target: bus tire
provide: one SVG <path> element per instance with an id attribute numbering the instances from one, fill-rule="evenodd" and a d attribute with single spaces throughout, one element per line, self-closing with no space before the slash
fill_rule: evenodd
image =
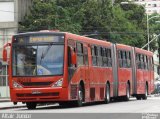
<path id="1" fill-rule="evenodd" d="M 64 108 L 74 107 L 75 105 L 74 101 L 68 101 L 64 102 L 59 102 L 59 106 L 63 107 Z"/>
<path id="2" fill-rule="evenodd" d="M 130 99 L 130 88 L 129 84 L 127 84 L 126 91 L 125 101 L 129 101 Z"/>
<path id="3" fill-rule="evenodd" d="M 146 84 L 145 89 L 145 94 L 142 95 L 142 99 L 144 100 L 147 100 L 148 92 L 148 86 Z"/>
<path id="4" fill-rule="evenodd" d="M 136 98 L 137 100 L 141 100 L 141 96 L 139 95 L 137 95 Z"/>
<path id="5" fill-rule="evenodd" d="M 105 102 L 107 105 L 110 101 L 110 87 L 108 83 L 106 86 L 106 89 L 105 98 Z"/>
<path id="6" fill-rule="evenodd" d="M 27 102 L 26 105 L 28 109 L 36 109 L 37 103 L 35 102 Z"/>
<path id="7" fill-rule="evenodd" d="M 79 100 L 75 101 L 73 106 L 80 107 L 83 105 L 84 97 L 84 90 L 81 85 L 79 85 L 78 94 L 78 99 Z"/>

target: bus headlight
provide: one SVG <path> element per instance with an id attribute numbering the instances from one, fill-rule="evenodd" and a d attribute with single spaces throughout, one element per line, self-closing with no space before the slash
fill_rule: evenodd
<path id="1" fill-rule="evenodd" d="M 13 83 L 13 87 L 16 88 L 22 88 L 22 86 L 16 82 L 14 80 Z"/>
<path id="2" fill-rule="evenodd" d="M 56 82 L 54 83 L 52 87 L 62 87 L 63 82 L 63 78 L 60 79 Z"/>

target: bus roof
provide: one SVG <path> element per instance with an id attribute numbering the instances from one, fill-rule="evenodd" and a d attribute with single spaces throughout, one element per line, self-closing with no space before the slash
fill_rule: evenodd
<path id="1" fill-rule="evenodd" d="M 84 42 L 90 44 L 96 45 L 107 46 L 111 46 L 113 43 L 106 41 L 97 39 L 91 38 L 85 36 L 75 35 L 77 34 L 68 33 L 66 32 L 67 37 L 69 38 L 73 38 L 79 41 Z"/>
<path id="2" fill-rule="evenodd" d="M 138 48 L 135 47 L 136 54 L 137 53 L 139 53 L 152 56 L 153 54 L 153 52 L 142 49 Z"/>
<path id="3" fill-rule="evenodd" d="M 60 35 L 65 35 L 65 32 L 52 32 L 54 31 L 50 32 L 45 31 L 43 32 L 31 32 L 19 33 L 13 36 L 26 36 L 33 35 L 44 34 L 53 35 L 51 34 Z"/>
<path id="4" fill-rule="evenodd" d="M 116 44 L 117 48 L 121 49 L 130 50 L 132 49 L 132 46 L 121 44 Z"/>
<path id="5" fill-rule="evenodd" d="M 74 39 L 78 41 L 84 42 L 90 44 L 96 45 L 107 46 L 109 47 L 112 46 L 113 43 L 107 41 L 91 38 L 84 36 L 77 35 L 72 33 L 66 32 L 60 32 L 56 30 L 55 31 L 53 30 L 41 30 L 43 31 L 31 32 L 21 33 L 14 35 L 14 37 L 17 36 L 23 36 L 34 35 L 43 34 L 54 35 L 52 34 L 57 35 L 66 35 L 67 38 Z M 135 47 L 135 51 L 138 53 L 142 53 L 148 55 L 153 55 L 153 53 L 149 51 L 148 51 L 138 48 Z M 122 44 L 116 44 L 116 45 L 118 48 L 130 50 L 132 47 L 133 46 L 130 46 Z"/>

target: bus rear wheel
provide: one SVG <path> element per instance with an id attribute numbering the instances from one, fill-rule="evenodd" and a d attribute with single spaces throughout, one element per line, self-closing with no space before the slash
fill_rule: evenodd
<path id="1" fill-rule="evenodd" d="M 127 84 L 126 92 L 125 101 L 129 101 L 130 99 L 130 86 L 131 85 Z"/>
<path id="2" fill-rule="evenodd" d="M 137 95 L 136 98 L 137 100 L 141 100 L 141 96 L 139 95 Z"/>
<path id="3" fill-rule="evenodd" d="M 35 102 L 27 102 L 26 105 L 28 109 L 36 109 L 37 103 Z"/>
<path id="4" fill-rule="evenodd" d="M 107 105 L 110 101 L 110 87 L 108 83 L 106 86 L 106 89 L 105 98 L 105 102 Z"/>
<path id="5" fill-rule="evenodd" d="M 144 100 L 147 100 L 148 92 L 148 86 L 146 84 L 145 89 L 145 94 L 142 95 L 142 99 Z"/>

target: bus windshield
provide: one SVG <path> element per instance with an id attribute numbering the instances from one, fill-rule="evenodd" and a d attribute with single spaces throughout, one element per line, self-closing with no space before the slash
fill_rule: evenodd
<path id="1" fill-rule="evenodd" d="M 45 76 L 52 75 L 62 75 L 63 73 L 64 55 L 64 44 L 52 43 L 48 43 L 44 44 L 40 44 L 38 45 L 30 44 L 26 44 L 24 45 L 20 44 L 13 45 L 12 50 L 13 51 L 12 56 L 12 66 L 13 76 L 42 76 L 47 75 Z"/>

